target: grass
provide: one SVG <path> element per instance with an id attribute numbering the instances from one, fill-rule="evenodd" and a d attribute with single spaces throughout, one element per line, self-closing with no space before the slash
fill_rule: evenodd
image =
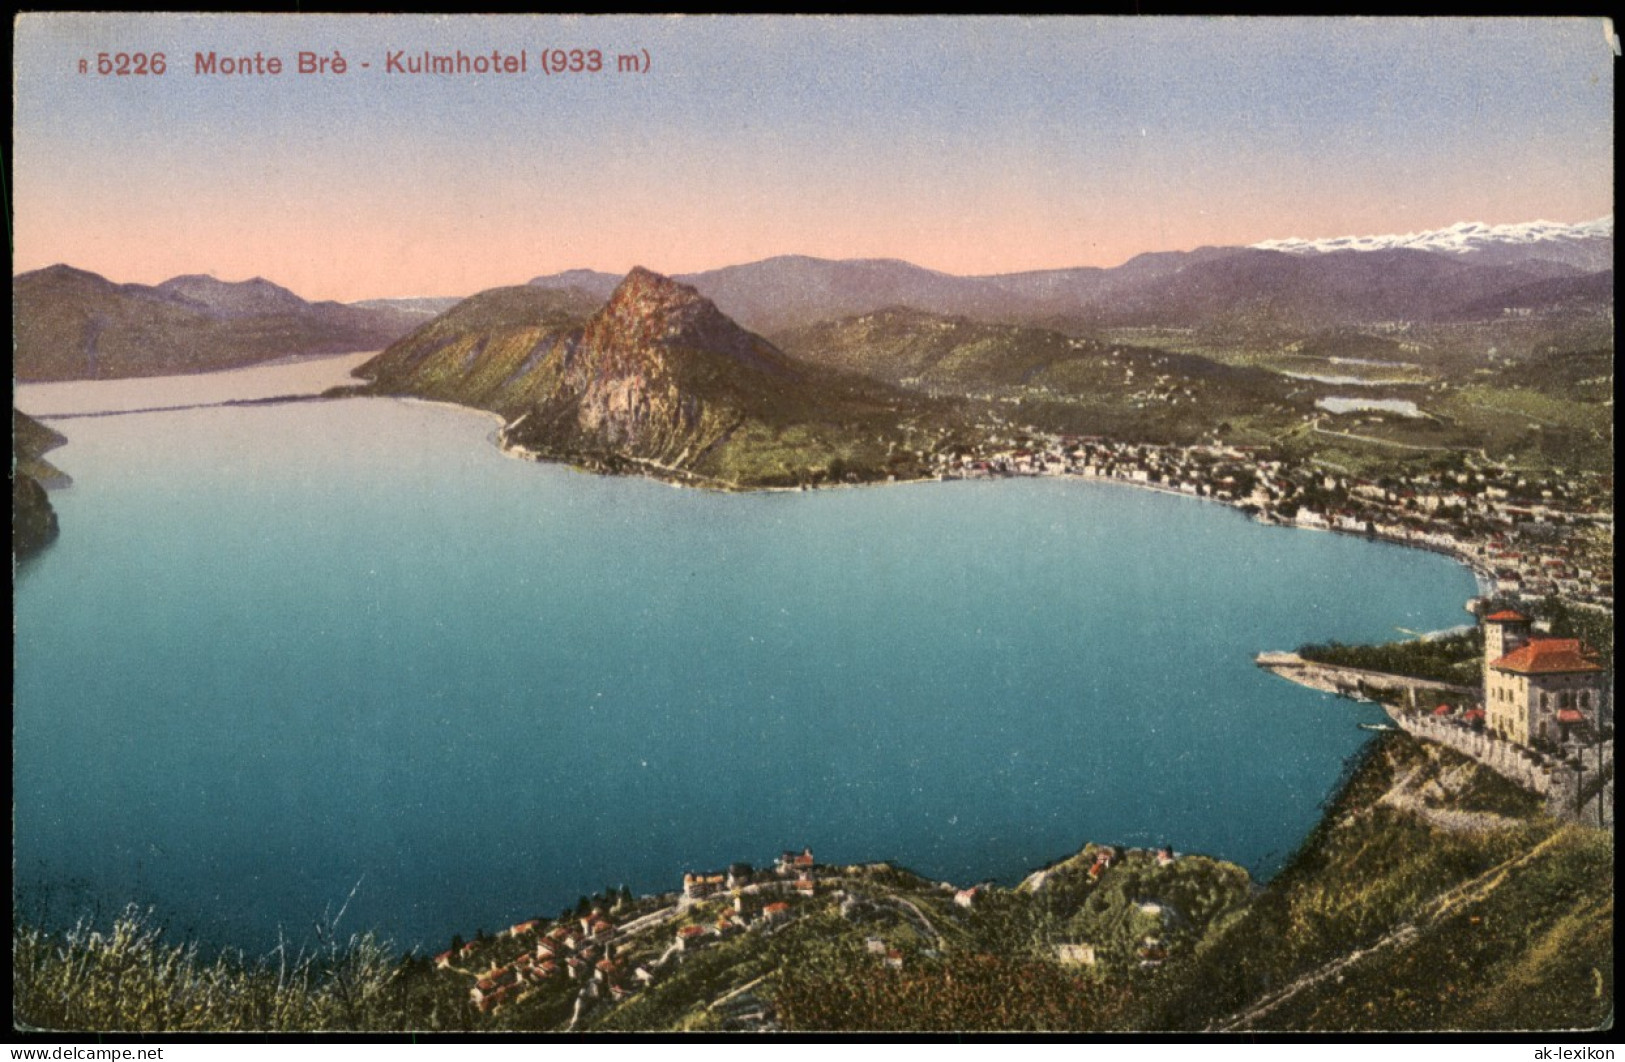
<path id="1" fill-rule="evenodd" d="M 25 927 L 13 928 L 13 1021 L 22 1028 L 71 1031 L 365 1031 L 463 1027 L 467 1008 L 466 990 L 450 993 L 426 976 L 415 960 L 400 958 L 374 935 L 327 936 L 319 947 L 290 954 L 286 946 L 258 959 L 231 952 L 205 959 L 196 944 L 170 942 L 150 912 L 130 907 L 102 931 L 83 922 L 59 935 Z"/>
<path id="2" fill-rule="evenodd" d="M 1542 818 L 1537 802 L 1449 752 L 1396 735 L 1383 741 L 1329 810 L 1321 825 L 1284 872 L 1184 967 L 1154 1006 L 1152 1022 L 1195 1029 L 1237 1012 L 1360 948 L 1369 951 L 1337 974 L 1312 984 L 1246 1025 L 1258 1029 L 1480 1029 L 1588 1027 L 1602 1021 L 1611 1002 L 1612 848 L 1606 835 Z M 1514 827 L 1484 832 L 1447 832 L 1407 812 L 1377 804 L 1382 792 L 1415 770 L 1473 776 L 1446 804 L 1460 810 L 1490 810 L 1517 817 Z M 1389 939 L 1407 925 L 1411 935 Z"/>

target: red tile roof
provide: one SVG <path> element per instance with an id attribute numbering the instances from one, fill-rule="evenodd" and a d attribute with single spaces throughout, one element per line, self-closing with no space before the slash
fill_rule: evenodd
<path id="1" fill-rule="evenodd" d="M 1490 664 L 1492 668 L 1524 674 L 1542 674 L 1604 671 L 1603 665 L 1586 655 L 1579 639 L 1562 639 L 1549 638 L 1534 640 Z"/>
<path id="2" fill-rule="evenodd" d="M 1502 610 L 1486 617 L 1486 622 L 1510 623 L 1508 622 L 1523 623 L 1529 622 L 1529 618 L 1514 610 Z"/>

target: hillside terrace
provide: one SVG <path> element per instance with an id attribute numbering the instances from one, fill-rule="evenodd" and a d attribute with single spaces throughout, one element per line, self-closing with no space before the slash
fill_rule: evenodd
<path id="1" fill-rule="evenodd" d="M 988 885 L 960 888 L 948 882 L 919 881 L 914 887 L 941 897 L 938 901 L 875 890 L 876 883 L 890 880 L 897 872 L 886 863 L 833 867 L 814 863 L 810 850 L 785 853 L 771 869 L 756 870 L 734 863 L 726 873 L 685 874 L 684 888 L 719 876 L 732 884 L 699 897 L 685 896 L 682 891 L 645 897 L 607 912 L 600 908 L 558 920 L 529 920 L 435 957 L 437 969 L 470 979 L 469 1004 L 482 1015 L 549 992 L 547 1007 L 573 1006 L 571 1028 L 597 1007 L 625 1001 L 662 983 L 691 956 L 740 936 L 778 934 L 802 918 L 837 912 L 843 920 L 868 925 L 883 916 L 907 925 L 933 956 L 947 945 L 935 921 L 950 911 L 965 919 L 982 909 Z M 1178 859 L 1169 849 L 1150 851 L 1091 846 L 1086 880 L 1094 885 L 1124 856 L 1163 868 Z M 882 966 L 901 970 L 905 957 L 895 946 L 870 936 L 867 948 Z M 1067 872 L 1062 865 L 1028 877 L 1022 889 L 1039 889 L 1048 877 Z M 1160 919 L 1166 903 L 1136 900 L 1143 915 L 1154 906 Z"/>
<path id="2" fill-rule="evenodd" d="M 650 897 L 610 912 L 598 906 L 583 914 L 557 920 L 531 919 L 434 956 L 435 967 L 471 978 L 470 1003 L 482 1013 L 516 1001 L 551 982 L 580 981 L 579 1000 L 590 1003 L 606 996 L 618 1002 L 658 981 L 660 970 L 686 953 L 742 932 L 769 931 L 795 917 L 794 904 L 818 896 L 823 873 L 809 849 L 784 852 L 771 870 L 757 870 L 738 862 L 723 872 L 685 873 L 681 892 Z M 710 900 L 730 898 L 731 904 L 716 912 Z M 669 939 L 663 932 L 677 925 Z"/>

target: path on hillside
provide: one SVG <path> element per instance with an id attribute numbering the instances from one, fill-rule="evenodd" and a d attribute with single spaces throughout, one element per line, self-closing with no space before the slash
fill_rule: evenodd
<path id="1" fill-rule="evenodd" d="M 1520 825 L 1518 820 L 1488 812 L 1473 812 L 1429 806 L 1420 794 L 1412 788 L 1411 784 L 1422 770 L 1421 766 L 1414 766 L 1378 800 L 1378 804 L 1395 808 L 1415 815 L 1444 832 L 1453 833 L 1467 833 L 1488 832 L 1514 828 Z"/>
<path id="2" fill-rule="evenodd" d="M 1436 924 L 1465 904 L 1482 900 L 1499 885 L 1509 872 L 1527 863 L 1552 845 L 1560 834 L 1554 833 L 1527 852 L 1507 860 L 1471 879 L 1436 895 L 1420 918 L 1400 925 L 1366 948 L 1357 949 L 1298 978 L 1283 988 L 1265 996 L 1248 1009 L 1220 1022 L 1209 1024 L 1208 1031 L 1238 1031 L 1309 989 L 1340 975 L 1348 968 L 1379 952 L 1408 945 L 1420 935 L 1421 930 Z"/>
<path id="3" fill-rule="evenodd" d="M 1375 437 L 1321 428 L 1317 422 L 1313 427 L 1314 432 L 1322 435 L 1366 443 L 1422 452 L 1434 452 L 1453 451 L 1461 448 L 1455 447 L 1407 443 Z"/>

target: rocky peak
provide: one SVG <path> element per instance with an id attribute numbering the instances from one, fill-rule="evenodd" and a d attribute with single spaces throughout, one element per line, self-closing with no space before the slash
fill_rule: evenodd
<path id="1" fill-rule="evenodd" d="M 764 340 L 740 327 L 693 287 L 639 266 L 632 269 L 584 331 L 585 345 L 590 348 L 690 348 L 728 355 L 755 369 L 783 375 L 787 370 L 774 348 Z"/>
<path id="2" fill-rule="evenodd" d="M 723 315 L 694 288 L 639 266 L 631 270 L 614 291 L 598 316 L 628 339 L 670 343 L 684 340 L 697 329 L 709 331 Z"/>

